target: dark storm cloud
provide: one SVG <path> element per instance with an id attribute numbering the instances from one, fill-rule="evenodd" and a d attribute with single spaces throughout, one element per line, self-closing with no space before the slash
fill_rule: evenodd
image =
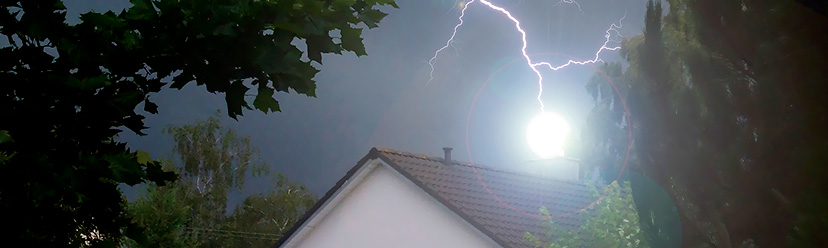
<path id="1" fill-rule="evenodd" d="M 459 14 L 452 1 L 397 0 L 401 9 L 387 9 L 389 16 L 379 24 L 381 28 L 363 31 L 368 56 L 358 57 L 352 54 L 324 56 L 321 71 L 315 78 L 318 84 L 317 99 L 294 94 L 278 94 L 282 112 L 267 114 L 249 111 L 237 122 L 225 117 L 225 124 L 252 138 L 252 144 L 261 149 L 263 158 L 273 169 L 303 183 L 316 194 L 322 194 L 373 146 L 439 156 L 443 146 L 454 146 L 457 160 L 468 160 L 466 145 L 466 119 L 474 97 L 487 78 L 504 64 L 519 56 L 520 42 L 518 34 L 508 19 L 478 4 L 468 9 L 466 23 L 458 33 L 456 47 L 445 50 L 436 61 L 435 80 L 428 85 L 428 60 L 450 35 Z M 525 145 L 524 132 L 530 118 L 538 112 L 536 78 L 522 60 L 503 68 L 482 90 L 476 102 L 469 129 L 471 154 L 476 162 L 494 166 L 504 166 L 535 158 Z M 640 33 L 645 1 L 581 1 L 583 16 L 573 6 L 561 5 L 552 9 L 549 1 L 491 1 L 512 11 L 529 34 L 529 53 L 560 53 L 588 59 L 602 43 L 605 29 L 627 12 L 622 34 L 630 36 Z M 186 124 L 211 116 L 215 110 L 225 108 L 223 96 L 211 94 L 199 86 L 189 85 L 180 91 L 166 90 L 152 97 L 159 106 L 159 114 L 147 116 L 148 135 L 141 137 L 126 132 L 120 137 L 134 149 L 148 150 L 156 157 L 169 153 L 172 141 L 160 131 L 164 126 Z M 576 137 L 588 111 L 593 107 L 583 87 L 594 70 L 587 65 L 554 72 L 544 71 L 546 81 L 544 98 L 549 110 L 554 110 L 565 116 L 573 127 L 572 135 Z M 91 9 L 98 11 L 128 7 L 128 1 L 67 1 L 70 17 Z M 270 189 L 269 180 L 261 179 L 247 183 L 246 194 Z M 532 57 L 539 59 L 566 59 L 558 55 L 549 54 Z M 609 52 L 601 58 L 608 60 L 619 59 L 616 52 Z"/>

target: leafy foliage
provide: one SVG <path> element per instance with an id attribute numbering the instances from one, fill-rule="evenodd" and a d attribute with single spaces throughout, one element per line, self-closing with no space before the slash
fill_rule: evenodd
<path id="1" fill-rule="evenodd" d="M 627 120 L 621 98 L 626 99 L 628 92 L 627 81 L 622 76 L 621 63 L 606 63 L 599 66 L 600 73 L 593 74 L 585 87 L 587 91 L 593 98 L 594 107 L 587 116 L 586 127 L 582 129 L 581 138 L 581 161 L 582 169 L 587 174 L 592 172 L 594 168 L 606 168 L 606 165 L 623 164 L 629 143 L 627 128 Z M 633 167 L 637 164 L 635 154 L 631 154 L 631 158 L 628 162 L 628 167 Z M 604 172 L 605 180 L 610 181 L 615 180 L 616 175 L 608 175 Z M 609 80 L 615 84 L 614 88 Z"/>
<path id="2" fill-rule="evenodd" d="M 654 247 L 675 247 L 680 246 L 681 238 L 681 222 L 674 203 L 664 189 L 641 173 L 642 169 L 639 159 L 635 142 L 630 143 L 629 131 L 631 127 L 625 112 L 623 99 L 633 103 L 638 99 L 630 98 L 631 89 L 637 79 L 631 73 L 638 64 L 631 64 L 629 69 L 626 73 L 622 73 L 621 63 L 606 63 L 599 66 L 600 71 L 592 76 L 586 86 L 586 90 L 594 98 L 594 106 L 587 118 L 586 128 L 582 129 L 581 167 L 587 173 L 592 173 L 594 168 L 600 168 L 599 175 L 592 175 L 602 181 L 609 181 L 620 180 L 629 182 L 633 190 L 629 191 L 634 199 L 639 216 L 646 216 L 640 223 L 648 244 Z M 643 43 L 643 37 L 638 37 L 624 42 L 629 46 Z M 626 50 L 622 52 L 628 56 L 637 56 L 638 50 L 631 51 Z M 627 165 L 622 174 L 620 168 L 626 160 Z M 631 149 L 627 159 L 627 148 Z M 639 124 L 631 121 L 632 125 Z"/>
<path id="3" fill-rule="evenodd" d="M 126 239 L 124 244 L 128 247 L 141 247 L 142 245 L 146 247 L 193 247 L 197 244 L 195 239 L 191 235 L 187 235 L 189 231 L 186 227 L 189 223 L 189 217 L 192 210 L 192 206 L 186 204 L 184 200 L 190 198 L 189 193 L 185 187 L 181 187 L 178 183 L 173 183 L 169 185 L 160 187 L 154 184 L 149 184 L 145 194 L 142 198 L 129 204 L 127 210 L 137 224 L 145 230 L 147 238 L 145 242 L 137 242 L 131 239 Z"/>
<path id="4" fill-rule="evenodd" d="M 648 2 L 643 35 L 625 40 L 622 52 L 630 66 L 618 78 L 631 114 L 633 139 L 631 168 L 651 178 L 668 191 L 681 217 L 682 247 L 745 247 L 822 246 L 828 242 L 817 230 L 827 228 L 825 208 L 828 203 L 822 196 L 828 188 L 824 180 L 827 149 L 828 104 L 824 96 L 828 90 L 823 82 L 827 72 L 821 69 L 826 50 L 819 48 L 828 42 L 821 34 L 828 25 L 826 18 L 794 1 L 675 1 L 669 1 L 669 13 L 663 17 L 659 1 Z M 622 140 L 614 127 L 595 125 L 594 136 L 615 145 Z M 649 204 L 647 198 L 632 180 L 632 189 L 639 212 L 663 208 Z M 618 169 L 622 163 L 609 162 L 596 164 L 604 169 Z M 612 109 L 597 104 L 595 111 L 607 111 Z M 659 239 L 648 233 L 650 242 Z M 614 151 L 608 151 L 607 155 L 618 156 Z"/>
<path id="5" fill-rule="evenodd" d="M 238 136 L 233 129 L 223 129 L 217 116 L 191 125 L 175 126 L 167 127 L 166 132 L 172 136 L 175 144 L 174 150 L 182 164 L 180 172 L 179 182 L 190 197 L 185 198 L 184 203 L 192 207 L 190 214 L 188 226 L 212 229 L 219 229 L 225 215 L 228 194 L 234 189 L 239 190 L 243 187 L 245 179 L 251 171 L 253 176 L 268 172 L 265 164 L 258 161 L 258 151 L 251 147 L 249 137 Z M 209 236 L 196 236 L 198 243 L 207 243 L 211 241 Z"/>
<path id="6" fill-rule="evenodd" d="M 224 228 L 230 230 L 237 230 L 247 233 L 270 234 L 270 238 L 266 235 L 252 236 L 230 236 L 224 238 L 225 247 L 272 247 L 276 239 L 282 237 L 316 202 L 316 198 L 301 185 L 294 182 L 290 182 L 280 173 L 274 180 L 275 188 L 264 194 L 259 194 L 250 196 L 237 206 L 231 217 L 225 221 Z"/>
<path id="7" fill-rule="evenodd" d="M 185 0 L 131 0 L 133 6 L 122 12 L 84 13 L 77 25 L 66 24 L 66 8 L 60 0 L 37 1 L 0 1 L 0 32 L 10 45 L 0 49 L 0 131 L 0 211 L 5 224 L 16 228 L 7 232 L 13 243 L 25 243 L 37 247 L 52 247 L 92 245 L 112 245 L 124 235 L 143 241 L 133 222 L 124 215 L 124 200 L 116 186 L 121 183 L 132 185 L 143 182 L 154 182 L 160 186 L 175 178 L 174 173 L 162 171 L 158 161 L 147 161 L 144 156 L 128 149 L 113 138 L 125 128 L 142 135 L 144 116 L 135 110 L 139 106 L 149 113 L 158 113 L 158 106 L 149 99 L 152 93 L 159 92 L 169 81 L 172 88 L 180 88 L 191 82 L 202 85 L 211 93 L 224 93 L 229 116 L 236 118 L 246 108 L 267 112 L 279 110 L 278 102 L 272 95 L 277 91 L 315 96 L 315 83 L 312 79 L 317 72 L 310 61 L 321 63 L 322 54 L 349 51 L 364 55 L 359 26 L 374 27 L 386 15 L 373 7 L 384 5 L 396 6 L 393 0 L 308 0 L 286 1 L 267 0 L 215 1 Z M 302 59 L 303 52 L 290 43 L 297 39 L 306 43 L 307 60 Z M 250 106 L 247 94 L 252 87 L 258 93 Z M 342 37 L 331 37 L 338 31 Z"/>
<path id="8" fill-rule="evenodd" d="M 136 247 L 269 247 L 315 203 L 316 198 L 301 185 L 290 181 L 281 174 L 275 175 L 273 189 L 264 194 L 258 194 L 247 197 L 230 215 L 226 212 L 229 192 L 241 189 L 249 176 L 258 177 L 270 175 L 266 164 L 258 162 L 258 150 L 250 146 L 249 137 L 240 136 L 231 129 L 223 129 L 217 116 L 194 124 L 167 128 L 166 130 L 174 139 L 177 158 L 166 163 L 171 166 L 177 160 L 181 163 L 176 167 L 180 179 L 169 186 L 150 186 L 145 196 L 129 205 L 130 213 L 150 236 L 152 242 L 145 246 L 130 239 L 130 246 Z"/>
<path id="9" fill-rule="evenodd" d="M 615 181 L 600 191 L 594 184 L 589 184 L 595 198 L 604 195 L 589 210 L 579 213 L 587 220 L 578 230 L 570 230 L 558 226 L 553 220 L 546 208 L 542 207 L 540 211 L 544 217 L 546 228 L 545 239 L 541 239 L 528 232 L 524 236 L 526 240 L 535 247 L 561 248 L 568 247 L 649 247 L 643 232 L 639 224 L 639 216 L 633 201 L 633 197 L 630 193 L 631 189 L 629 182 L 625 182 L 622 187 Z"/>

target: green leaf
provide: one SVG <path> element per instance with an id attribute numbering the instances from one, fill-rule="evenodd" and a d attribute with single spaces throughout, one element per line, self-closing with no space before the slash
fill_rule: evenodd
<path id="1" fill-rule="evenodd" d="M 278 101 L 275 100 L 273 96 L 275 90 L 267 86 L 259 87 L 259 91 L 253 103 L 254 107 L 263 112 L 267 113 L 271 111 L 276 112 L 280 111 Z"/>
<path id="2" fill-rule="evenodd" d="M 346 9 L 349 11 L 353 11 L 349 8 L 357 2 L 357 0 L 335 0 L 337 1 L 328 0 L 326 3 L 325 8 L 334 9 Z"/>
<path id="3" fill-rule="evenodd" d="M 380 4 L 385 5 L 390 5 L 395 8 L 399 9 L 399 7 L 394 0 L 380 0 L 376 1 Z"/>
<path id="4" fill-rule="evenodd" d="M 249 88 L 243 85 L 241 81 L 236 81 L 231 84 L 228 88 L 225 94 L 225 98 L 227 103 L 228 115 L 232 118 L 237 119 L 237 115 L 242 115 L 242 107 L 250 109 L 244 98 L 245 93 L 247 92 Z"/>
<path id="5" fill-rule="evenodd" d="M 306 35 L 306 33 L 301 27 L 297 25 L 292 23 L 278 21 L 273 24 L 274 28 L 280 29 L 283 30 L 288 31 L 296 35 L 301 37 Z"/>
<path id="6" fill-rule="evenodd" d="M 184 86 L 190 82 L 194 81 L 195 79 L 194 75 L 186 70 L 185 71 L 180 74 L 181 75 L 175 76 L 173 79 L 173 83 L 169 86 L 172 88 L 178 89 L 182 89 Z"/>
<path id="7" fill-rule="evenodd" d="M 112 98 L 112 104 L 113 104 L 126 114 L 134 109 L 136 105 L 138 105 L 143 99 L 144 94 L 137 90 L 126 90 L 117 95 L 113 100 Z"/>
<path id="8" fill-rule="evenodd" d="M 334 43 L 331 37 L 326 34 L 324 35 L 309 35 L 306 41 L 307 47 L 307 52 L 308 58 L 321 64 L 322 57 L 322 53 L 335 53 L 339 54 L 340 52 L 339 46 Z"/>
<path id="9" fill-rule="evenodd" d="M 162 166 L 158 163 L 153 161 L 154 162 L 149 162 L 146 166 L 146 170 L 147 180 L 156 184 L 159 186 L 166 186 L 167 182 L 171 182 L 176 180 L 178 176 L 175 172 L 163 170 Z"/>
<path id="10" fill-rule="evenodd" d="M 54 6 L 56 9 L 57 10 L 65 10 L 66 8 L 63 2 L 64 1 L 56 1 Z"/>
<path id="11" fill-rule="evenodd" d="M 89 23 L 100 28 L 118 28 L 123 27 L 127 24 L 123 20 L 115 15 L 112 11 L 109 11 L 105 13 L 88 12 L 80 15 L 80 19 L 85 23 Z"/>
<path id="12" fill-rule="evenodd" d="M 145 151 L 141 150 L 137 150 L 136 153 L 137 162 L 141 164 L 147 165 L 148 163 L 153 162 L 153 161 L 150 155 Z"/>
<path id="13" fill-rule="evenodd" d="M 360 12 L 364 10 L 367 5 L 365 2 L 366 1 L 356 1 L 352 6 L 352 8 L 358 12 Z"/>
<path id="14" fill-rule="evenodd" d="M 290 87 L 296 91 L 298 93 L 306 95 L 312 97 L 316 97 L 315 93 L 316 85 L 314 80 L 310 79 L 305 79 L 304 77 L 299 80 L 292 82 L 291 83 Z"/>
<path id="15" fill-rule="evenodd" d="M 142 178 L 143 172 L 140 165 L 137 161 L 135 157 L 129 154 L 122 153 L 115 155 L 106 155 L 104 159 L 110 164 L 109 167 L 113 174 L 114 179 L 118 182 L 122 182 L 131 186 L 143 182 Z"/>
<path id="16" fill-rule="evenodd" d="M 374 28 L 378 27 L 377 23 L 381 21 L 387 14 L 378 10 L 374 9 L 366 9 L 358 15 L 358 18 L 364 22 L 369 28 Z"/>
<path id="17" fill-rule="evenodd" d="M 108 79 L 105 75 L 101 75 L 89 78 L 85 78 L 81 80 L 71 76 L 65 81 L 69 86 L 83 90 L 92 90 L 104 87 L 105 86 L 111 84 Z"/>
<path id="18" fill-rule="evenodd" d="M 144 102 L 144 110 L 152 114 L 157 114 L 158 112 L 158 105 L 152 102 L 148 100 L 150 99 L 145 99 Z"/>
<path id="19" fill-rule="evenodd" d="M 151 0 L 129 0 L 134 5 L 127 10 L 126 18 L 133 20 L 149 20 L 158 15 L 153 5 Z"/>
<path id="20" fill-rule="evenodd" d="M 11 142 L 15 142 L 9 134 L 7 130 L 0 130 L 0 143 Z"/>
<path id="21" fill-rule="evenodd" d="M 133 49 L 134 48 L 138 45 L 138 41 L 140 40 L 140 35 L 132 30 L 129 30 L 125 32 L 121 43 L 123 44 L 125 48 L 129 49 Z"/>
<path id="22" fill-rule="evenodd" d="M 352 51 L 358 56 L 367 55 L 361 36 L 362 28 L 353 28 L 347 27 L 349 28 L 343 28 L 339 31 L 341 31 L 341 41 L 342 47 L 346 50 Z"/>

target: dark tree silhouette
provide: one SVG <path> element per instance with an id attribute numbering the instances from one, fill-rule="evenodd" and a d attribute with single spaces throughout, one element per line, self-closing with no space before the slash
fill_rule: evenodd
<path id="1" fill-rule="evenodd" d="M 818 231 L 826 228 L 828 202 L 824 199 L 828 186 L 823 179 L 828 173 L 824 165 L 828 159 L 828 102 L 823 59 L 828 55 L 821 47 L 828 42 L 828 36 L 822 35 L 828 26 L 826 17 L 794 1 L 669 1 L 669 13 L 662 17 L 661 4 L 653 1 L 648 2 L 643 36 L 626 39 L 622 53 L 630 64 L 620 79 L 631 115 L 633 134 L 633 169 L 653 180 L 667 190 L 681 217 L 682 247 L 745 247 L 822 246 L 828 242 Z M 641 217 L 655 207 L 633 180 L 632 187 Z M 621 163 L 598 164 L 606 169 L 619 168 Z M 652 234 L 650 244 L 658 244 Z M 617 140 L 617 136 L 605 136 Z"/>
<path id="2" fill-rule="evenodd" d="M 175 174 L 162 171 L 159 164 L 143 152 L 131 151 L 113 138 L 124 128 L 143 135 L 143 117 L 135 108 L 140 106 L 149 113 L 156 113 L 159 107 L 150 100 L 151 93 L 160 92 L 168 81 L 171 88 L 180 88 L 191 82 L 204 86 L 208 92 L 224 94 L 229 115 L 235 119 L 246 108 L 267 112 L 280 110 L 274 92 L 291 90 L 309 96 L 315 96 L 315 83 L 312 79 L 317 72 L 310 61 L 321 63 L 321 54 L 348 51 L 364 56 L 360 24 L 373 29 L 386 14 L 374 8 L 381 5 L 396 5 L 393 0 L 365 1 L 326 0 L 275 1 L 131 0 L 133 6 L 117 14 L 113 12 L 82 14 L 78 25 L 66 24 L 64 2 L 57 0 L 0 1 L 0 32 L 10 45 L 0 48 L 0 194 L 0 217 L 7 228 L 2 232 L 7 242 L 37 247 L 75 247 L 87 244 L 113 246 L 125 235 L 141 242 L 142 231 L 123 213 L 124 199 L 116 187 L 121 183 L 131 185 L 149 181 L 161 184 L 175 178 Z M 306 42 L 309 61 L 301 60 L 303 52 L 290 43 L 298 38 Z M 332 31 L 339 31 L 338 39 L 331 38 Z M 247 95 L 250 88 L 255 88 L 253 97 Z"/>

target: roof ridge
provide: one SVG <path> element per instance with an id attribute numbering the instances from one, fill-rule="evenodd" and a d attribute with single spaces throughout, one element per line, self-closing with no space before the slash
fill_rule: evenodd
<path id="1" fill-rule="evenodd" d="M 583 183 L 576 180 L 569 180 L 552 177 L 547 177 L 525 172 L 513 170 L 498 168 L 481 164 L 466 162 L 461 162 L 456 160 L 452 160 L 451 163 L 453 165 L 472 167 L 478 169 L 482 169 L 497 172 L 530 177 L 544 180 L 568 183 L 580 185 L 584 185 Z M 422 154 L 418 154 L 391 149 L 387 148 L 383 148 L 375 147 L 378 151 L 388 153 L 416 158 L 423 159 L 435 162 L 443 162 L 443 159 L 439 157 L 434 157 Z"/>
<path id="2" fill-rule="evenodd" d="M 477 190 L 477 185 L 470 183 L 465 176 L 470 172 L 465 167 L 479 168 L 501 174 L 489 177 L 491 184 L 501 188 L 504 194 L 514 196 L 504 200 L 519 204 L 514 207 L 526 208 L 533 212 L 539 206 L 550 204 L 557 206 L 555 211 L 573 212 L 577 210 L 579 206 L 587 204 L 591 194 L 583 190 L 584 182 L 545 177 L 517 170 L 512 170 L 461 162 L 454 160 L 446 165 L 442 157 L 433 157 L 425 155 L 374 147 L 353 167 L 290 228 L 274 246 L 280 247 L 304 232 L 302 228 L 332 199 L 341 193 L 342 187 L 376 159 L 389 166 L 415 185 L 501 247 L 527 247 L 524 243 L 523 235 L 525 231 L 540 232 L 538 221 L 528 216 L 501 206 L 504 202 L 488 196 L 493 193 Z M 558 224 L 568 229 L 576 228 L 584 223 L 576 214 L 575 217 L 561 218 Z M 517 175 L 521 177 L 534 178 L 559 184 L 552 187 L 537 188 L 538 182 L 531 180 L 520 180 L 502 174 Z M 411 167 L 425 164 L 436 168 L 418 170 Z M 521 226 L 520 230 L 515 232 L 515 226 Z M 558 187 L 562 184 L 570 187 Z M 537 201 L 543 198 L 549 201 Z"/>

